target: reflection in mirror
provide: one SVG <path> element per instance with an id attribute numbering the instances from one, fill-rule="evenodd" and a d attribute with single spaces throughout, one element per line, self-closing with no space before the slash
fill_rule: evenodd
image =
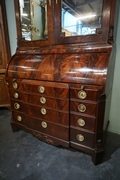
<path id="1" fill-rule="evenodd" d="M 103 0 L 62 0 L 62 7 L 61 12 L 62 16 L 61 23 L 62 21 L 61 27 L 62 25 L 62 30 L 61 30 L 64 34 L 64 36 L 75 36 L 92 34 L 96 34 L 96 30 L 97 28 L 101 28 L 102 14 L 102 10 Z"/>
<path id="2" fill-rule="evenodd" d="M 33 40 L 37 40 L 46 39 L 48 34 L 47 25 L 47 0 L 19 0 L 20 5 L 20 9 L 21 25 L 22 40 L 30 41 Z"/>

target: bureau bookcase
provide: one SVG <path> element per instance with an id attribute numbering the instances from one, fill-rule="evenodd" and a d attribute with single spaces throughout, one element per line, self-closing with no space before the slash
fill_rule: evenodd
<path id="1" fill-rule="evenodd" d="M 86 0 L 82 1 L 66 0 L 44 0 L 40 1 L 36 0 L 26 1 L 27 0 L 22 1 L 14 0 L 15 4 L 16 20 L 18 40 L 18 47 L 16 52 L 9 62 L 6 77 L 8 84 L 10 95 L 12 115 L 11 125 L 14 133 L 15 132 L 21 129 L 32 134 L 39 139 L 50 144 L 57 146 L 62 146 L 68 148 L 74 148 L 89 154 L 92 156 L 92 160 L 95 165 L 99 163 L 104 150 L 103 146 L 104 136 L 104 131 L 108 125 L 109 119 L 108 120 L 109 109 L 110 93 L 112 85 L 113 69 L 112 67 L 114 63 L 113 52 L 113 38 L 115 5 L 115 1 L 109 0 Z"/>

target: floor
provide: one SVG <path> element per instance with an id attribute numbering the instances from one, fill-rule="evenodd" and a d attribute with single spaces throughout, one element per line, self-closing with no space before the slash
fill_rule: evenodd
<path id="1" fill-rule="evenodd" d="M 63 148 L 53 146 L 40 141 L 31 135 L 23 131 L 18 131 L 20 132 L 13 133 L 10 125 L 11 114 L 9 110 L 4 108 L 0 108 L 0 180 L 120 180 L 120 135 L 108 132 L 107 133 L 106 141 L 105 146 L 105 152 L 103 158 L 102 163 L 96 166 L 92 162 L 90 156 L 76 150 L 74 151 Z"/>

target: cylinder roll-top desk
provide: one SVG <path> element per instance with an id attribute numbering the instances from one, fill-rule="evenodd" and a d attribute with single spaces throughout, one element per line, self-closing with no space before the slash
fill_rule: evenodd
<path id="1" fill-rule="evenodd" d="M 21 129 L 30 133 L 42 141 L 57 146 L 62 146 L 68 148 L 74 148 L 83 152 L 91 155 L 93 163 L 96 164 L 100 163 L 100 160 L 104 150 L 103 145 L 105 131 L 108 125 L 109 119 L 108 117 L 109 113 L 110 99 L 112 83 L 114 59 L 113 46 L 114 15 L 115 13 L 115 1 L 111 0 L 82 0 L 77 1 L 71 0 L 14 0 L 17 32 L 17 40 L 18 46 L 15 54 L 9 62 L 6 75 L 9 89 L 11 104 L 12 117 L 11 124 L 14 133 L 15 132 Z"/>

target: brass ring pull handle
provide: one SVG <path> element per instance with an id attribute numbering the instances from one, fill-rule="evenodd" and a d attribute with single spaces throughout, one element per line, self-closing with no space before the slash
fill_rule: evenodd
<path id="1" fill-rule="evenodd" d="M 47 103 L 46 102 L 46 98 L 44 97 L 40 97 L 40 102 L 43 104 Z"/>
<path id="2" fill-rule="evenodd" d="M 81 118 L 77 120 L 78 125 L 82 127 L 85 126 L 85 121 Z"/>
<path id="3" fill-rule="evenodd" d="M 40 93 L 44 93 L 45 91 L 45 87 L 44 86 L 40 86 L 39 85 L 38 90 Z"/>
<path id="4" fill-rule="evenodd" d="M 86 111 L 86 106 L 84 104 L 80 104 L 79 106 L 78 104 L 78 110 L 83 113 L 84 112 Z"/>
<path id="5" fill-rule="evenodd" d="M 41 113 L 44 115 L 46 115 L 47 112 L 45 108 L 41 108 Z"/>
<path id="6" fill-rule="evenodd" d="M 80 90 L 78 93 L 78 97 L 81 99 L 85 99 L 87 95 L 87 94 L 84 90 Z"/>
<path id="7" fill-rule="evenodd" d="M 81 142 L 84 141 L 84 136 L 82 134 L 78 134 L 76 137 L 77 140 Z"/>
<path id="8" fill-rule="evenodd" d="M 18 86 L 17 82 L 14 82 L 13 84 L 13 88 L 16 89 L 18 88 Z"/>
<path id="9" fill-rule="evenodd" d="M 18 99 L 19 95 L 16 91 L 14 94 L 14 98 Z"/>
<path id="10" fill-rule="evenodd" d="M 16 109 L 20 109 L 20 104 L 16 103 L 14 105 L 15 110 Z"/>
<path id="11" fill-rule="evenodd" d="M 44 120 L 41 124 L 41 125 L 43 128 L 47 128 L 47 124 Z"/>
<path id="12" fill-rule="evenodd" d="M 22 117 L 21 116 L 17 116 L 17 119 L 20 123 L 22 121 Z"/>

